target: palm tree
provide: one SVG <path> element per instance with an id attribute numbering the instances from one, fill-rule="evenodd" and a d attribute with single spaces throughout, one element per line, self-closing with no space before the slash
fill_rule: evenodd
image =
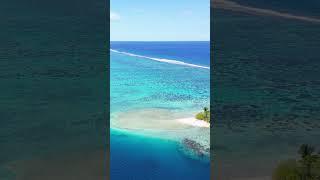
<path id="1" fill-rule="evenodd" d="M 312 178 L 312 174 L 311 173 L 312 167 L 317 160 L 317 155 L 314 155 L 315 148 L 309 145 L 305 144 L 303 144 L 302 146 L 301 144 L 299 151 L 298 151 L 301 156 L 301 160 L 300 161 L 302 165 L 303 171 L 302 173 L 303 179 L 310 179 Z"/>
<path id="2" fill-rule="evenodd" d="M 315 148 L 307 144 L 302 144 L 300 147 L 299 151 L 297 152 L 301 155 L 302 159 L 313 154 L 315 149 L 313 149 Z"/>
<path id="3" fill-rule="evenodd" d="M 208 120 L 208 108 L 206 107 L 203 108 L 204 112 L 204 118 L 207 122 Z"/>
<path id="4" fill-rule="evenodd" d="M 298 161 L 296 160 L 290 160 L 283 162 L 280 163 L 275 170 L 273 176 L 273 180 L 289 180 L 287 179 L 294 180 L 320 180 L 320 152 L 316 153 L 314 147 L 307 144 L 302 144 L 299 149 L 298 152 L 301 156 L 301 157 Z"/>

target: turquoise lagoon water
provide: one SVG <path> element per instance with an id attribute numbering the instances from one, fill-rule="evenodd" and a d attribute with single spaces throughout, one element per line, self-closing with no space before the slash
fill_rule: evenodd
<path id="1" fill-rule="evenodd" d="M 209 96 L 210 92 L 209 81 L 209 76 L 210 70 L 206 68 L 209 66 L 209 42 L 112 42 L 111 45 L 111 92 L 111 134 L 110 138 L 111 148 L 111 179 L 137 179 L 141 180 L 148 179 L 209 179 L 210 175 L 210 166 L 208 156 L 198 158 L 183 145 L 182 141 L 186 139 L 190 139 L 204 147 L 209 153 L 209 128 L 192 127 L 172 129 L 160 128 L 161 124 L 159 120 L 159 128 L 143 129 L 135 129 L 125 128 L 117 123 L 121 114 L 142 114 L 142 117 L 129 117 L 126 124 L 134 124 L 134 121 L 148 121 L 148 117 L 148 113 L 153 113 L 155 119 L 160 116 L 165 116 L 174 119 L 178 118 L 191 117 L 205 106 L 209 106 Z M 166 61 L 161 63 L 154 58 L 165 59 Z M 202 66 L 194 68 L 193 64 Z M 182 64 L 179 62 L 184 62 L 189 64 Z M 116 52 L 114 50 L 123 52 L 122 53 Z M 143 116 L 144 111 L 147 115 Z"/>

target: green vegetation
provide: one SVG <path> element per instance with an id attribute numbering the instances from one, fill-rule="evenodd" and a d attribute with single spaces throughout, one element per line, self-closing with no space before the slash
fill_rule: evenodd
<path id="1" fill-rule="evenodd" d="M 299 177 L 300 179 L 298 168 L 299 170 L 299 166 L 296 160 L 286 160 L 288 161 L 281 162 L 277 167 L 274 172 L 273 176 L 273 180 L 300 180 Z"/>
<path id="2" fill-rule="evenodd" d="M 300 159 L 298 160 L 288 160 L 280 163 L 275 170 L 273 176 L 273 180 L 319 180 L 320 178 L 320 153 L 316 154 L 315 151 L 314 147 L 311 146 L 306 144 L 302 144 L 298 152 L 300 155 Z"/>
<path id="3" fill-rule="evenodd" d="M 210 112 L 207 107 L 204 107 L 203 110 L 203 112 L 201 112 L 197 114 L 196 114 L 195 118 L 199 120 L 203 120 L 209 123 L 210 123 Z"/>

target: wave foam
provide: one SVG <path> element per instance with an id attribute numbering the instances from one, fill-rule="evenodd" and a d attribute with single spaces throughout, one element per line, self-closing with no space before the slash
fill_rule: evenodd
<path id="1" fill-rule="evenodd" d="M 136 57 L 152 60 L 160 62 L 163 62 L 172 64 L 188 66 L 193 67 L 206 69 L 210 69 L 209 67 L 205 66 L 198 65 L 194 64 L 188 63 L 181 61 L 168 59 L 158 58 L 151 57 L 140 55 L 135 54 L 121 51 L 115 50 L 114 49 L 110 49 L 111 52 L 119 53 L 122 54 L 134 57 Z"/>

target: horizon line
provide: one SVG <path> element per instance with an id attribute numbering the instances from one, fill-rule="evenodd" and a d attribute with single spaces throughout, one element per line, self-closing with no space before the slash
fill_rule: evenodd
<path id="1" fill-rule="evenodd" d="M 210 40 L 110 40 L 110 42 L 210 42 Z"/>

